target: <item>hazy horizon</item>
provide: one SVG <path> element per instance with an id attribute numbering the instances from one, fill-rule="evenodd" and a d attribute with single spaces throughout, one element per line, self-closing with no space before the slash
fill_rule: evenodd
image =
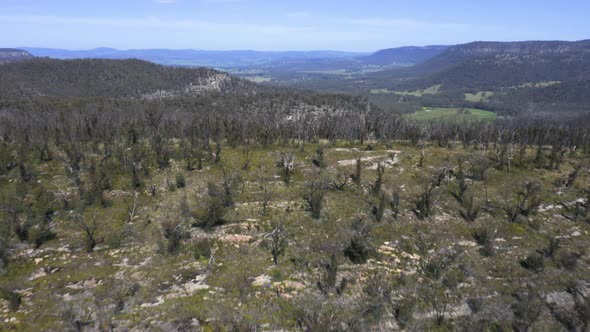
<path id="1" fill-rule="evenodd" d="M 347 53 L 370 54 L 381 50 L 393 48 L 414 47 L 447 46 L 458 45 L 463 43 L 457 44 L 439 44 L 417 45 L 402 45 L 371 50 L 363 51 L 355 51 L 332 49 L 291 49 L 271 50 L 249 49 L 245 48 L 241 49 L 209 49 L 187 48 L 164 48 L 160 47 L 140 48 L 119 48 L 99 45 L 94 47 L 77 49 L 73 48 L 45 47 L 30 46 L 28 45 L 12 46 L 9 48 L 24 49 L 51 49 L 78 52 L 90 51 L 104 49 L 109 49 L 119 51 L 140 51 L 155 50 L 178 51 L 192 51 L 215 52 L 258 52 L 275 53 L 298 52 L 336 52 Z M 539 39 L 533 40 L 507 40 L 501 42 L 517 42 L 540 41 L 554 41 L 575 42 L 590 39 L 590 38 L 583 38 L 585 39 L 569 40 L 556 40 L 543 40 Z M 497 40 L 472 40 L 464 43 L 479 42 L 497 42 Z"/>
<path id="2" fill-rule="evenodd" d="M 590 4 L 586 1 L 572 1 L 565 3 L 554 1 L 522 1 L 515 3 L 503 0 L 485 4 L 462 0 L 440 3 L 432 0 L 409 3 L 394 1 L 385 2 L 370 0 L 361 4 L 335 1 L 288 1 L 282 2 L 234 0 L 133 0 L 122 3 L 112 0 L 98 2 L 66 0 L 25 2 L 14 0 L 4 0 L 0 5 L 0 29 L 11 32 L 0 35 L 0 47 L 26 47 L 83 50 L 105 47 L 123 50 L 136 49 L 159 49 L 293 51 L 329 50 L 352 52 L 371 52 L 381 49 L 405 46 L 450 45 L 480 40 L 507 41 L 536 40 L 580 40 L 589 38 L 590 25 L 585 14 L 590 11 Z"/>

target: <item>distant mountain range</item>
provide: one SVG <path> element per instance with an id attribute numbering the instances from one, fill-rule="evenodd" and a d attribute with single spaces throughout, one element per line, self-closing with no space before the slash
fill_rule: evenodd
<path id="1" fill-rule="evenodd" d="M 379 74 L 400 77 L 430 76 L 430 80 L 438 84 L 442 84 L 447 87 L 515 85 L 519 84 L 542 81 L 569 80 L 583 78 L 590 78 L 590 39 L 576 42 L 554 41 L 496 42 L 476 42 L 449 47 L 443 52 L 412 67 L 400 70 L 385 71 Z"/>
<path id="2" fill-rule="evenodd" d="M 501 111 L 516 112 L 530 109 L 548 111 L 570 110 L 575 111 L 590 110 L 590 39 L 572 42 L 564 41 L 485 42 L 474 42 L 450 47 L 441 53 L 425 61 L 410 67 L 389 69 L 368 73 L 349 83 L 349 90 L 357 89 L 388 91 L 414 91 L 413 94 L 397 95 L 397 98 L 405 101 L 414 100 L 427 105 L 446 105 L 467 107 L 474 106 Z"/>
<path id="3" fill-rule="evenodd" d="M 230 51 L 184 50 L 154 49 L 120 50 L 102 47 L 89 50 L 67 50 L 63 49 L 23 47 L 22 49 L 38 57 L 47 57 L 59 59 L 82 59 L 86 58 L 125 59 L 135 58 L 165 65 L 214 67 L 219 68 L 281 67 L 291 65 L 306 66 L 310 69 L 318 69 L 317 63 L 321 63 L 323 67 L 351 67 L 367 65 L 383 66 L 398 65 L 412 65 L 426 60 L 444 51 L 449 46 L 430 46 L 420 47 L 410 46 L 381 50 L 372 54 L 324 50 L 316 51 L 291 51 L 277 52 L 242 50 Z"/>
<path id="4" fill-rule="evenodd" d="M 192 82 L 209 90 L 223 80 L 221 91 L 251 91 L 262 88 L 219 72 L 195 73 L 182 68 L 161 67 L 138 60 L 127 60 L 123 62 L 91 61 L 87 58 L 118 59 L 136 58 L 164 65 L 214 67 L 251 80 L 271 85 L 296 87 L 325 92 L 344 92 L 357 94 L 378 95 L 389 102 L 433 106 L 476 107 L 508 112 L 518 112 L 524 109 L 541 109 L 549 111 L 556 109 L 590 110 L 590 40 L 571 41 L 475 42 L 451 46 L 403 47 L 381 50 L 371 54 L 331 51 L 300 51 L 280 52 L 171 50 L 159 49 L 123 51 L 109 48 L 100 48 L 84 51 L 74 51 L 54 49 L 26 48 L 22 51 L 13 49 L 0 50 L 0 59 L 29 59 L 33 56 L 63 59 L 87 59 L 62 62 L 49 59 L 38 59 L 18 63 L 3 70 L 1 83 L 10 85 L 4 92 L 14 88 L 20 93 L 41 95 L 48 94 L 85 95 L 83 90 L 92 85 L 92 93 L 101 96 L 132 96 L 161 91 L 171 91 L 175 94 L 204 90 L 198 87 L 188 88 Z M 52 91 L 54 86 L 59 86 L 59 91 Z M 9 82 L 19 82 L 11 87 Z"/>
<path id="5" fill-rule="evenodd" d="M 269 63 L 286 59 L 297 60 L 331 58 L 351 58 L 365 55 L 361 53 L 330 51 L 296 51 L 274 52 L 245 50 L 229 51 L 185 50 L 155 49 L 120 50 L 109 48 L 97 48 L 90 50 L 70 50 L 46 48 L 35 48 L 23 47 L 23 49 L 38 57 L 47 57 L 59 59 L 74 59 L 93 58 L 116 59 L 126 59 L 135 58 L 165 65 L 188 66 L 215 67 L 219 68 L 264 66 Z"/>

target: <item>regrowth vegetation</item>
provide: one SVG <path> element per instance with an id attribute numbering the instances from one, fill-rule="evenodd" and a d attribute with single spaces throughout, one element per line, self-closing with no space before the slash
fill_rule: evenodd
<path id="1" fill-rule="evenodd" d="M 277 91 L 222 91 L 162 98 L 100 98 L 91 93 L 73 97 L 40 96 L 2 99 L 0 129 L 0 328 L 8 330 L 303 330 L 307 331 L 428 330 L 583 330 L 588 328 L 589 259 L 590 138 L 588 117 L 546 122 L 524 117 L 466 121 L 418 122 L 382 110 L 359 97 Z"/>

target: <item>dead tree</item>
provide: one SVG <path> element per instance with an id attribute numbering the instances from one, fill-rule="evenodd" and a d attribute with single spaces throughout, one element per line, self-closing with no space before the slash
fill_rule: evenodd
<path id="1" fill-rule="evenodd" d="M 273 231 L 265 235 L 265 238 L 270 239 L 270 249 L 273 260 L 274 265 L 278 265 L 279 259 L 284 253 L 287 247 L 288 243 L 288 233 L 286 229 L 282 223 L 278 223 L 273 230 Z"/>
<path id="2" fill-rule="evenodd" d="M 262 209 L 261 214 L 264 218 L 266 216 L 268 208 L 272 195 L 271 187 L 270 182 L 270 178 L 264 174 L 265 170 L 261 169 L 257 177 L 258 179 L 258 183 L 261 193 Z"/>
<path id="3" fill-rule="evenodd" d="M 412 210 L 418 219 L 424 219 L 429 217 L 433 214 L 433 210 L 436 203 L 438 199 L 436 189 L 437 187 L 435 182 L 429 182 L 423 187 L 422 191 L 415 202 L 415 206 Z"/>
<path id="4" fill-rule="evenodd" d="M 524 184 L 524 188 L 518 191 L 515 199 L 511 201 L 506 197 L 505 200 L 503 209 L 507 217 L 510 222 L 516 222 L 522 218 L 526 218 L 536 210 L 540 204 L 537 194 L 540 192 L 541 187 L 539 181 L 526 181 Z"/>
<path id="5" fill-rule="evenodd" d="M 97 236 L 97 232 L 99 228 L 97 221 L 97 215 L 95 210 L 92 216 L 89 221 L 83 216 L 81 212 L 75 213 L 72 217 L 74 224 L 84 232 L 85 238 L 85 246 L 88 253 L 92 252 L 98 243 L 104 241 L 104 238 L 98 239 Z"/>
<path id="6" fill-rule="evenodd" d="M 276 164 L 281 168 L 281 171 L 284 183 L 288 186 L 290 184 L 291 178 L 294 168 L 295 156 L 293 152 L 292 151 L 288 151 L 288 152 L 281 153 L 280 161 Z"/>
<path id="7" fill-rule="evenodd" d="M 372 188 L 373 193 L 380 193 L 383 181 L 383 176 L 385 171 L 385 167 L 384 163 L 380 162 L 377 165 L 377 177 L 375 182 Z"/>
<path id="8" fill-rule="evenodd" d="M 327 189 L 327 185 L 325 181 L 321 178 L 319 174 L 315 174 L 312 178 L 305 183 L 306 189 L 304 196 L 304 198 L 308 205 L 308 209 L 314 219 L 319 219 L 321 215 L 321 211 L 324 197 Z"/>
<path id="9" fill-rule="evenodd" d="M 356 162 L 355 167 L 355 173 L 351 177 L 353 181 L 353 183 L 359 186 L 361 185 L 362 173 L 362 161 L 360 152 L 356 151 L 358 152 L 355 152 L 355 158 Z"/>

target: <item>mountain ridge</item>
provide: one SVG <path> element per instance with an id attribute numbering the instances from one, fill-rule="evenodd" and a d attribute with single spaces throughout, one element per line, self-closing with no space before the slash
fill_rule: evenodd
<path id="1" fill-rule="evenodd" d="M 403 64 L 416 64 L 429 59 L 443 52 L 451 46 L 443 45 L 430 45 L 428 46 L 408 46 L 393 48 L 379 50 L 369 56 L 361 57 L 360 60 L 367 64 L 378 65 Z"/>
<path id="2" fill-rule="evenodd" d="M 425 88 L 433 85 L 440 84 L 445 88 L 454 88 L 465 87 L 476 88 L 505 87 L 535 82 L 586 79 L 590 79 L 590 39 L 572 42 L 560 41 L 487 42 L 475 42 L 453 46 L 441 53 L 423 62 L 407 68 L 386 70 L 372 74 L 372 78 L 383 81 L 389 79 L 391 85 L 396 80 L 402 79 L 401 88 Z"/>
<path id="3" fill-rule="evenodd" d="M 205 68 L 185 68 L 164 66 L 141 60 L 131 59 L 114 60 L 110 59 L 90 59 L 60 60 L 45 58 L 38 58 L 27 61 L 14 62 L 0 67 L 0 93 L 5 96 L 16 95 L 86 97 L 90 96 L 151 98 L 170 97 L 181 95 L 197 95 L 211 92 L 232 93 L 252 93 L 262 88 L 252 83 L 239 79 L 217 70 Z"/>
<path id="4" fill-rule="evenodd" d="M 33 55 L 28 52 L 24 50 L 13 48 L 0 48 L 0 64 L 7 63 L 15 61 L 19 61 L 23 60 L 32 59 Z"/>

